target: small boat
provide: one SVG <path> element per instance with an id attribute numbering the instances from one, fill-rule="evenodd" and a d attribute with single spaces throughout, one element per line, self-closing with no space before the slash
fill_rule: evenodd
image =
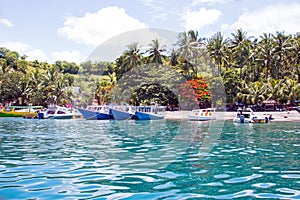
<path id="1" fill-rule="evenodd" d="M 57 106 L 52 106 L 54 107 L 49 107 L 49 108 L 43 111 L 40 111 L 38 114 L 38 118 L 41 119 L 72 119 L 74 115 L 73 111 L 70 109 L 65 107 Z"/>
<path id="2" fill-rule="evenodd" d="M 114 107 L 110 109 L 110 110 L 112 114 L 114 119 L 117 120 L 124 120 L 133 119 L 137 119 L 136 115 L 135 114 L 135 109 L 137 109 L 133 106 L 114 106 Z"/>
<path id="3" fill-rule="evenodd" d="M 252 109 L 247 109 L 245 110 L 239 109 L 233 121 L 237 123 L 268 123 L 269 120 L 268 117 L 259 117 L 255 115 Z"/>
<path id="4" fill-rule="evenodd" d="M 192 114 L 187 116 L 189 117 L 188 118 L 192 121 L 203 121 L 216 120 L 215 113 L 215 108 L 208 108 L 204 109 L 198 109 L 192 110 Z"/>
<path id="5" fill-rule="evenodd" d="M 110 110 L 110 107 L 105 105 L 90 105 L 89 107 L 88 105 L 86 109 L 81 108 L 77 108 L 78 110 L 82 115 L 85 119 L 90 120 L 104 120 L 113 119 L 113 116 Z"/>
<path id="6" fill-rule="evenodd" d="M 142 120 L 151 120 L 164 119 L 165 115 L 165 106 L 138 106 L 136 109 L 135 116 L 136 114 L 137 119 Z"/>
<path id="7" fill-rule="evenodd" d="M 30 115 L 37 116 L 39 110 L 43 109 L 43 106 L 4 106 L 0 111 L 0 117 L 23 117 L 25 115 Z"/>

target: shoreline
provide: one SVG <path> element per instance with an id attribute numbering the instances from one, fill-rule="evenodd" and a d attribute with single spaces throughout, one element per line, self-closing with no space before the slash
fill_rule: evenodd
<path id="1" fill-rule="evenodd" d="M 261 117 L 265 116 L 269 117 L 271 114 L 272 118 L 270 121 L 271 122 L 300 122 L 300 113 L 296 112 L 298 111 L 293 110 L 293 111 L 286 112 L 288 111 L 280 112 L 281 111 L 277 112 L 253 112 L 257 115 Z M 188 115 L 191 114 L 191 111 L 166 111 L 165 119 L 182 120 L 189 120 Z M 216 117 L 222 119 L 223 119 L 226 121 L 232 121 L 236 114 L 236 112 L 216 112 Z"/>

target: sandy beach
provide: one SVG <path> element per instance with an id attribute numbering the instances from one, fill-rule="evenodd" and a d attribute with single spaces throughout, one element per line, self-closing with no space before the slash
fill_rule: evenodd
<path id="1" fill-rule="evenodd" d="M 283 112 L 255 112 L 256 115 L 261 117 L 265 116 L 270 117 L 268 116 L 272 115 L 272 120 L 270 121 L 283 121 L 281 122 L 288 121 L 295 121 L 300 122 L 300 115 L 297 111 L 293 111 L 285 112 L 287 111 Z M 166 114 L 165 118 L 168 119 L 184 120 L 188 120 L 188 115 L 191 114 L 191 111 L 167 111 Z M 236 114 L 236 112 L 216 112 L 217 118 L 223 119 L 226 120 L 233 120 Z"/>

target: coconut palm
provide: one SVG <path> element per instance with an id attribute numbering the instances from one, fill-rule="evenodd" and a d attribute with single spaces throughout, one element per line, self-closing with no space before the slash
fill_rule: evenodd
<path id="1" fill-rule="evenodd" d="M 192 76 L 191 75 L 191 70 L 197 77 L 197 66 L 199 61 L 198 59 L 200 54 L 200 50 L 201 48 L 204 44 L 204 38 L 199 38 L 198 36 L 198 32 L 191 30 L 188 32 L 183 32 L 178 34 L 178 39 L 177 43 L 178 47 L 177 52 L 180 57 L 184 60 L 187 77 L 189 80 Z"/>
<path id="2" fill-rule="evenodd" d="M 226 55 L 226 49 L 227 41 L 220 32 L 217 32 L 213 37 L 208 40 L 207 49 L 211 57 L 217 66 L 218 68 L 217 73 L 220 74 L 221 74 L 221 67 L 227 62 Z M 214 74 L 214 71 L 213 72 Z"/>
<path id="3" fill-rule="evenodd" d="M 276 35 L 272 35 L 274 43 L 272 44 L 274 45 L 273 49 L 273 53 L 275 57 L 275 61 L 273 70 L 271 71 L 272 77 L 277 78 L 283 78 L 284 74 L 284 73 L 287 69 L 288 61 L 288 53 L 289 51 L 292 47 L 291 40 L 291 36 L 287 36 L 282 32 L 277 32 Z"/>
<path id="4" fill-rule="evenodd" d="M 267 80 L 269 77 L 272 65 L 273 67 L 276 59 L 273 53 L 273 47 L 274 49 L 273 42 L 273 41 L 271 37 L 271 34 L 268 34 L 264 33 L 262 37 L 261 35 L 261 39 L 258 43 L 257 50 L 258 55 L 257 56 L 257 64 L 262 66 L 263 70 L 263 71 L 260 73 L 265 74 L 265 79 Z"/>
<path id="5" fill-rule="evenodd" d="M 166 47 L 166 45 L 160 46 L 158 39 L 152 40 L 152 42 L 150 45 L 150 49 L 146 51 L 146 54 L 150 54 L 148 56 L 148 63 L 154 63 L 157 67 L 159 64 L 163 64 L 163 59 L 164 61 L 167 57 L 163 54 L 167 51 L 165 47 Z"/>
<path id="6" fill-rule="evenodd" d="M 231 53 L 233 57 L 235 67 L 240 69 L 240 78 L 242 78 L 242 73 L 243 67 L 250 67 L 252 64 L 254 54 L 253 53 L 252 42 L 251 42 L 249 37 L 247 37 L 247 33 L 242 30 L 243 29 L 238 29 L 236 32 L 231 34 L 232 35 L 232 39 L 229 40 L 230 45 L 229 48 L 231 49 Z"/>
<path id="7" fill-rule="evenodd" d="M 243 103 L 250 104 L 262 103 L 265 99 L 267 95 L 267 92 L 265 84 L 261 81 L 259 81 L 251 83 L 246 83 L 244 80 L 243 82 L 241 92 L 240 91 L 237 95 L 238 99 L 242 101 Z"/>

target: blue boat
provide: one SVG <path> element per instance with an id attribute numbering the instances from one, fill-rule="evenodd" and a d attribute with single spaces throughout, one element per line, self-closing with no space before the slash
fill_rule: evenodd
<path id="1" fill-rule="evenodd" d="M 96 106 L 90 105 L 92 106 L 89 106 L 85 109 L 81 108 L 77 108 L 78 110 L 82 115 L 85 119 L 90 120 L 106 120 L 113 119 L 113 116 L 110 110 L 110 107 L 108 106 Z"/>
<path id="2" fill-rule="evenodd" d="M 137 119 L 136 115 L 134 113 L 135 107 L 131 106 L 116 106 L 110 109 L 110 110 L 112 114 L 114 119 L 117 120 L 124 120 L 133 119 Z"/>
<path id="3" fill-rule="evenodd" d="M 136 112 L 135 113 L 136 117 L 140 120 L 151 120 L 164 119 L 165 115 L 164 113 L 165 111 L 165 107 L 163 106 L 140 106 L 136 108 Z"/>

